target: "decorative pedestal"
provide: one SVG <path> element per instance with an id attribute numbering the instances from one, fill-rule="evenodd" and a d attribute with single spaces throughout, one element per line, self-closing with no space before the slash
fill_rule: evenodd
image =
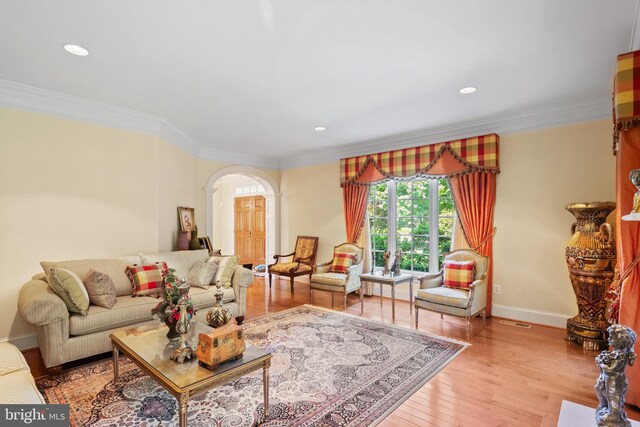
<path id="1" fill-rule="evenodd" d="M 585 350 L 600 350 L 608 348 L 607 337 L 607 329 L 610 325 L 606 319 L 606 302 L 604 298 L 606 291 L 613 280 L 616 261 L 615 241 L 611 225 L 605 222 L 609 213 L 615 209 L 615 202 L 594 202 L 592 203 L 575 203 L 567 205 L 566 209 L 576 217 L 577 221 L 572 224 L 572 236 L 566 247 L 566 261 L 568 266 L 570 279 L 577 301 L 579 312 L 577 316 L 567 320 L 567 339 L 582 345 Z"/>

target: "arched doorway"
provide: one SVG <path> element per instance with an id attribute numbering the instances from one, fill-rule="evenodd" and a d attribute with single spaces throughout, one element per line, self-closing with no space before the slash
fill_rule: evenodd
<path id="1" fill-rule="evenodd" d="M 204 188 L 206 196 L 205 211 L 206 225 L 205 229 L 208 236 L 213 236 L 213 223 L 221 218 L 215 218 L 213 204 L 216 182 L 223 177 L 230 175 L 242 175 L 253 179 L 259 182 L 264 188 L 264 194 L 266 205 L 266 255 L 267 263 L 272 260 L 274 254 L 279 253 L 280 243 L 280 235 L 279 231 L 280 217 L 280 196 L 279 187 L 276 181 L 270 176 L 259 169 L 248 166 L 230 166 L 221 169 L 212 174 Z"/>

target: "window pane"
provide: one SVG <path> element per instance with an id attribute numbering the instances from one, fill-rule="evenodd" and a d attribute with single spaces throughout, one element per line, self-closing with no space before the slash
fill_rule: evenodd
<path id="1" fill-rule="evenodd" d="M 380 252 L 376 251 L 375 253 L 374 251 L 375 257 L 375 265 L 378 267 L 384 267 L 384 252 Z"/>
<path id="2" fill-rule="evenodd" d="M 377 219 L 375 223 L 375 225 L 372 231 L 373 234 L 382 234 L 387 235 L 388 232 L 387 219 L 383 218 L 381 219 Z"/>
<path id="3" fill-rule="evenodd" d="M 422 180 L 418 180 L 414 181 L 413 190 L 413 198 L 420 199 L 429 199 L 429 181 L 426 179 Z"/>
<path id="4" fill-rule="evenodd" d="M 387 205 L 385 201 L 385 203 L 379 202 L 377 202 L 375 206 L 375 210 L 374 214 L 378 217 L 382 217 L 386 218 L 387 216 Z"/>
<path id="5" fill-rule="evenodd" d="M 418 216 L 429 216 L 430 213 L 429 208 L 429 200 L 427 199 L 417 199 L 413 201 L 413 215 Z"/>
<path id="6" fill-rule="evenodd" d="M 416 271 L 420 271 L 425 272 L 429 271 L 429 256 L 427 255 L 422 255 L 417 254 L 413 255 L 413 270 Z"/>
<path id="7" fill-rule="evenodd" d="M 413 239 L 413 251 L 416 253 L 424 254 L 428 254 L 429 252 L 429 240 L 427 236 L 414 236 Z"/>
<path id="8" fill-rule="evenodd" d="M 410 199 L 398 199 L 397 206 L 397 215 L 398 217 L 403 216 L 411 216 L 412 214 L 412 200 Z"/>
<path id="9" fill-rule="evenodd" d="M 402 254 L 401 261 L 400 265 L 402 270 L 412 270 L 412 258 L 411 254 Z"/>
<path id="10" fill-rule="evenodd" d="M 372 236 L 372 239 L 374 243 L 374 249 L 377 250 L 385 251 L 388 247 L 388 237 L 385 233 L 385 235 L 376 235 Z"/>
<path id="11" fill-rule="evenodd" d="M 412 228 L 412 221 L 410 217 L 398 217 L 396 221 L 397 225 L 397 232 L 401 234 L 411 234 Z"/>
<path id="12" fill-rule="evenodd" d="M 448 180 L 444 179 L 440 179 L 438 183 L 439 200 L 439 204 L 438 209 L 440 214 L 453 215 L 455 210 L 453 201 L 449 185 Z"/>
<path id="13" fill-rule="evenodd" d="M 442 258 L 443 254 L 449 252 L 450 250 L 451 243 L 451 239 L 449 238 L 440 238 L 439 243 L 438 241 L 439 253 L 439 266 L 441 266 L 442 262 Z"/>
<path id="14" fill-rule="evenodd" d="M 452 234 L 453 222 L 453 218 L 444 217 L 440 217 L 438 220 L 438 230 L 440 236 L 445 236 L 450 237 Z"/>
<path id="15" fill-rule="evenodd" d="M 405 181 L 401 182 L 398 182 L 396 186 L 396 191 L 398 199 L 404 199 L 411 198 L 411 182 Z"/>
<path id="16" fill-rule="evenodd" d="M 429 233 L 429 218 L 427 217 L 414 217 L 413 224 L 414 225 L 413 232 L 415 234 L 428 235 Z"/>
<path id="17" fill-rule="evenodd" d="M 413 245 L 413 239 L 411 235 L 402 235 L 398 234 L 397 237 L 396 245 L 396 249 L 400 249 L 403 253 L 410 252 L 412 251 Z"/>

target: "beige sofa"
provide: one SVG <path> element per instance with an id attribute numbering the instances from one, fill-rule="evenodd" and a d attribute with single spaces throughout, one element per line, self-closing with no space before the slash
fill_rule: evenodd
<path id="1" fill-rule="evenodd" d="M 16 347 L 11 344 L 5 342 L 0 344 L 0 404 L 42 404 L 46 403 L 37 389 L 29 368 L 21 352 Z"/>
<path id="2" fill-rule="evenodd" d="M 117 301 L 111 309 L 90 305 L 87 316 L 69 312 L 65 304 L 47 283 L 44 272 L 35 276 L 21 287 L 18 304 L 19 314 L 25 321 L 37 327 L 38 343 L 46 368 L 60 369 L 63 363 L 110 351 L 111 349 L 109 335 L 114 329 L 152 320 L 151 309 L 160 301 L 154 297 L 142 296 L 131 297 L 132 289 L 125 272 L 125 266 L 134 264 L 166 262 L 168 267 L 175 268 L 177 277 L 186 277 L 190 267 L 197 261 L 207 259 L 208 255 L 207 250 L 198 250 L 147 254 L 109 259 L 79 260 L 56 262 L 54 266 L 71 270 L 83 279 L 91 268 L 109 275 L 116 286 Z M 252 271 L 238 265 L 232 277 L 232 286 L 224 290 L 223 303 L 232 310 L 238 324 L 242 323 L 246 308 L 246 288 L 252 285 L 253 279 Z M 197 310 L 196 319 L 205 321 L 208 309 L 215 304 L 215 285 L 206 289 L 192 287 L 189 294 Z"/>

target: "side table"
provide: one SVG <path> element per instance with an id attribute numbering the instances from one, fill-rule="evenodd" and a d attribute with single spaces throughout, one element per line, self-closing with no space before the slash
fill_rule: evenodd
<path id="1" fill-rule="evenodd" d="M 380 306 L 382 307 L 383 284 L 391 286 L 392 304 L 392 321 L 395 321 L 395 287 L 400 284 L 408 282 L 410 287 L 410 297 L 409 301 L 410 305 L 410 313 L 412 313 L 413 299 L 413 284 L 414 276 L 409 274 L 403 273 L 396 276 L 390 275 L 384 275 L 380 272 L 379 274 L 364 273 L 359 275 L 361 282 L 360 292 L 361 312 L 362 316 L 364 309 L 364 297 L 363 299 L 364 291 L 364 282 L 378 283 L 380 287 Z"/>

